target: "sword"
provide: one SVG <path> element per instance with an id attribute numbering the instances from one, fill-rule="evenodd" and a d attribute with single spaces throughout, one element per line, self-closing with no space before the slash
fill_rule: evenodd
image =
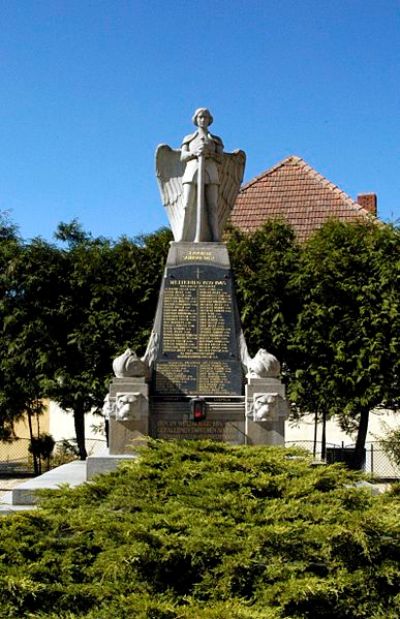
<path id="1" fill-rule="evenodd" d="M 196 243 L 200 242 L 201 240 L 202 219 L 205 208 L 204 182 L 205 178 L 205 156 L 201 154 L 198 158 L 197 190 L 197 199 L 196 222 L 196 229 L 194 241 Z"/>

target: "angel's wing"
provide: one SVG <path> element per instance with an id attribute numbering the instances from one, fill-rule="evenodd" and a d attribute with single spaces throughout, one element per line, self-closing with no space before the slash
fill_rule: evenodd
<path id="1" fill-rule="evenodd" d="M 184 171 L 184 165 L 180 159 L 180 150 L 171 149 L 168 145 L 159 145 L 156 151 L 156 173 L 163 204 L 167 211 L 168 218 L 170 223 L 175 240 L 180 241 L 182 234 L 184 211 L 182 201 L 182 178 Z"/>
<path id="2" fill-rule="evenodd" d="M 237 150 L 232 153 L 223 153 L 223 159 L 219 170 L 220 182 L 219 191 L 218 214 L 220 235 L 222 233 L 226 221 L 233 207 L 240 188 L 241 183 L 243 179 L 246 157 L 244 151 Z"/>

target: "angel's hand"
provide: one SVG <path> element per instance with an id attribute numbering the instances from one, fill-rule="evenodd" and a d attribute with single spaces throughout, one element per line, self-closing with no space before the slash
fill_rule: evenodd
<path id="1" fill-rule="evenodd" d="M 208 149 L 207 145 L 203 144 L 199 146 L 198 146 L 194 152 L 197 158 L 198 157 L 203 156 L 207 156 L 208 154 Z"/>
<path id="2" fill-rule="evenodd" d="M 190 151 L 186 149 L 182 149 L 181 152 L 181 161 L 186 162 L 191 160 L 197 157 L 196 153 L 190 152 Z"/>

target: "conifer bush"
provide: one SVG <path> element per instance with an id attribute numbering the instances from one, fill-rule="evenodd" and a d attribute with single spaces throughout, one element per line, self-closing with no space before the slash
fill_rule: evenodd
<path id="1" fill-rule="evenodd" d="M 185 441 L 179 443 L 152 441 L 136 463 L 124 463 L 116 472 L 74 489 L 63 488 L 43 493 L 39 509 L 1 518 L 0 523 L 0 617 L 28 619 L 284 619 L 352 618 L 393 619 L 400 616 L 400 497 L 396 491 L 376 497 L 356 485 L 360 477 L 337 465 L 315 467 L 305 452 L 280 448 L 254 447 L 233 447 L 220 443 Z"/>

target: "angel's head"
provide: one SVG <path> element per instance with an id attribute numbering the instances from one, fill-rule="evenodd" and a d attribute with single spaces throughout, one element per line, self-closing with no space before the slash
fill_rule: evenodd
<path id="1" fill-rule="evenodd" d="M 210 112 L 207 108 L 198 108 L 195 112 L 192 118 L 193 123 L 197 126 L 203 127 L 207 127 L 212 124 L 213 120 L 213 118 Z"/>

